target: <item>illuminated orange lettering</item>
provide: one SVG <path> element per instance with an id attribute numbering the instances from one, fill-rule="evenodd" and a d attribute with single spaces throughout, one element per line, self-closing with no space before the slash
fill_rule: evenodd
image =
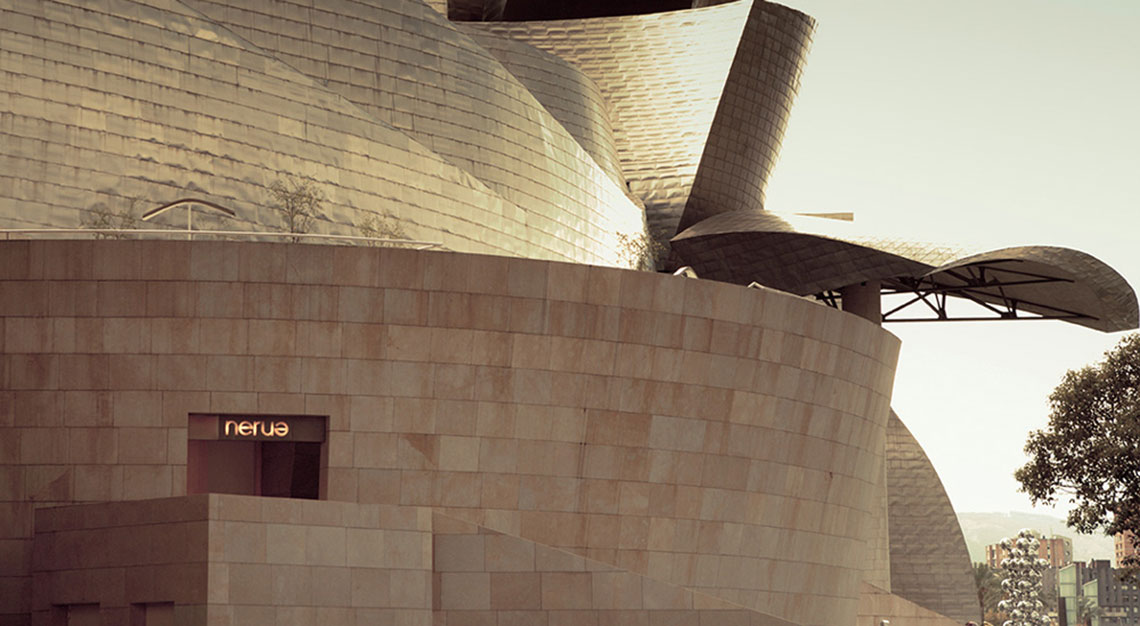
<path id="1" fill-rule="evenodd" d="M 250 437 L 283 438 L 289 436 L 290 428 L 288 422 L 282 421 L 252 420 L 225 420 L 223 426 L 223 434 L 227 436 Z"/>

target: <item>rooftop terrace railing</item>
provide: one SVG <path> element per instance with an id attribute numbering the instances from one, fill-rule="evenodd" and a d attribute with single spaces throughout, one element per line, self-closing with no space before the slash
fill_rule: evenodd
<path id="1" fill-rule="evenodd" d="M 22 228 L 18 229 L 0 229 L 0 240 L 18 240 L 47 238 L 142 239 L 183 238 L 189 240 L 238 240 L 306 242 L 326 241 L 350 245 L 389 247 L 398 247 L 419 250 L 435 249 L 444 250 L 444 246 L 438 242 L 346 235 L 252 231 L 209 230 L 142 229 L 91 228 Z"/>

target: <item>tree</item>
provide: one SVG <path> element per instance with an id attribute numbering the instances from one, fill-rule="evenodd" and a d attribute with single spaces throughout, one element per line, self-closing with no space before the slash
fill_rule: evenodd
<path id="1" fill-rule="evenodd" d="M 355 228 L 359 231 L 361 235 L 375 239 L 387 239 L 391 240 L 410 239 L 403 225 L 397 217 L 386 210 L 382 215 L 373 214 L 366 216 L 359 222 L 355 224 Z M 374 246 L 378 243 L 370 241 L 365 245 Z"/>
<path id="2" fill-rule="evenodd" d="M 658 262 L 667 252 L 666 246 L 645 232 L 637 233 L 618 233 L 618 255 L 622 263 L 633 269 L 654 271 Z"/>
<path id="3" fill-rule="evenodd" d="M 980 615 L 979 625 L 985 622 L 986 614 L 997 610 L 998 603 L 1002 598 L 1001 582 L 997 572 L 984 563 L 973 563 L 973 576 L 979 605 Z"/>
<path id="4" fill-rule="evenodd" d="M 1050 411 L 1048 428 L 1030 433 L 1025 449 L 1030 461 L 1015 472 L 1015 477 L 1034 503 L 1052 504 L 1063 494 L 1075 506 L 1068 515 L 1067 524 L 1079 532 L 1088 533 L 1101 530 L 1110 535 L 1129 530 L 1134 533 L 1133 542 L 1140 544 L 1140 393 L 1140 333 L 1125 338 L 1098 363 L 1068 372 L 1049 397 Z M 1135 580 L 1140 560 L 1131 556 L 1123 564 L 1127 569 L 1126 575 Z"/>
<path id="5" fill-rule="evenodd" d="M 291 233 L 308 233 L 314 220 L 321 212 L 325 197 L 323 192 L 313 181 L 291 177 L 285 180 L 279 179 L 274 181 L 269 188 L 271 208 L 280 212 L 282 216 L 284 231 Z M 293 242 L 299 241 L 300 237 L 294 237 Z"/>
<path id="6" fill-rule="evenodd" d="M 116 230 L 120 231 L 136 229 L 139 224 L 138 209 L 141 199 L 137 197 L 133 197 L 128 200 L 128 206 L 119 210 L 112 210 L 101 205 L 93 208 L 81 221 L 81 228 L 101 230 Z M 98 232 L 93 236 L 97 239 L 122 239 L 128 236 L 121 232 Z"/>

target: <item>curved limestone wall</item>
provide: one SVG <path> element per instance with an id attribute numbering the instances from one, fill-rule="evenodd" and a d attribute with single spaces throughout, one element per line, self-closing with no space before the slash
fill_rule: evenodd
<path id="1" fill-rule="evenodd" d="M 328 416 L 326 497 L 333 500 L 433 507 L 448 515 L 714 596 L 800 624 L 853 623 L 870 524 L 898 341 L 862 319 L 781 293 L 663 275 L 539 261 L 449 253 L 282 244 L 124 241 L 0 242 L 0 395 L 0 462 L 6 554 L 29 554 L 33 511 L 43 505 L 177 496 L 185 493 L 189 413 L 304 414 Z M 15 558 L 0 581 L 18 614 L 30 584 L 27 561 Z"/>

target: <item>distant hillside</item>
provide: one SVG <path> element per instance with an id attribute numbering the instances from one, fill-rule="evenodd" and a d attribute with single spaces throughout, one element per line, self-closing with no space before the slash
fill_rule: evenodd
<path id="1" fill-rule="evenodd" d="M 1068 537 L 1073 541 L 1074 561 L 1087 561 L 1094 558 L 1112 560 L 1114 553 L 1113 538 L 1101 535 L 1079 535 L 1066 526 L 1063 519 L 1047 515 L 1012 512 L 1006 513 L 957 513 L 972 562 L 980 562 L 984 561 L 984 546 L 999 542 L 1002 538 L 1013 536 L 1022 528 L 1031 528 L 1048 535 L 1058 535 Z"/>

